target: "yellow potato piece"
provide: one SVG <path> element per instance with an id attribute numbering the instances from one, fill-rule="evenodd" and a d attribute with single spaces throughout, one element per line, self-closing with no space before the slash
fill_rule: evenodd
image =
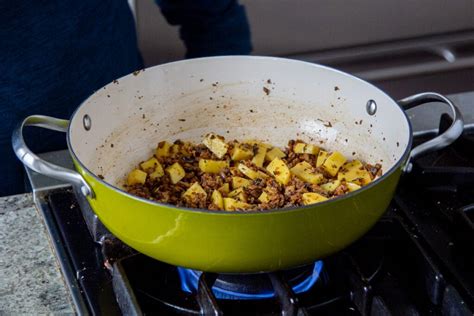
<path id="1" fill-rule="evenodd" d="M 294 145 L 293 150 L 295 153 L 302 154 L 307 154 L 316 155 L 318 154 L 320 149 L 317 146 L 309 144 L 302 143 L 298 143 Z"/>
<path id="2" fill-rule="evenodd" d="M 253 139 L 251 139 L 243 141 L 243 143 L 253 145 L 262 146 L 268 150 L 269 149 L 273 147 L 269 144 Z"/>
<path id="3" fill-rule="evenodd" d="M 139 165 L 143 168 L 141 169 L 148 171 L 152 171 L 149 175 L 150 179 L 155 180 L 163 176 L 164 175 L 164 171 L 162 166 L 158 161 L 156 158 L 152 158 Z"/>
<path id="4" fill-rule="evenodd" d="M 258 199 L 259 201 L 263 203 L 267 203 L 269 200 L 268 194 L 266 192 L 262 192 Z"/>
<path id="5" fill-rule="evenodd" d="M 207 196 L 207 194 L 205 191 L 198 182 L 195 182 L 184 192 L 183 197 L 186 198 L 192 198 L 194 194 L 195 195 L 199 194 L 202 195 Z"/>
<path id="6" fill-rule="evenodd" d="M 202 172 L 213 173 L 215 174 L 220 172 L 225 168 L 229 167 L 229 163 L 226 161 L 214 160 L 204 159 L 200 159 L 199 162 L 199 167 Z"/>
<path id="7" fill-rule="evenodd" d="M 226 154 L 228 149 L 228 145 L 225 141 L 224 137 L 212 133 L 206 135 L 203 141 L 203 144 L 213 153 L 220 159 Z"/>
<path id="8" fill-rule="evenodd" d="M 170 151 L 172 144 L 168 143 L 170 142 L 163 141 L 161 142 L 159 142 L 157 148 L 155 152 L 155 155 L 158 157 L 165 157 L 170 155 Z"/>
<path id="9" fill-rule="evenodd" d="M 155 171 L 149 174 L 150 179 L 155 180 L 163 176 L 164 175 L 164 171 L 161 165 L 160 163 L 160 165 L 156 167 Z"/>
<path id="10" fill-rule="evenodd" d="M 259 179 L 264 179 L 268 177 L 266 174 L 260 171 L 256 171 L 252 169 L 241 163 L 237 166 L 237 167 L 240 172 L 241 172 L 249 178 L 253 180 L 254 179 L 261 178 Z"/>
<path id="11" fill-rule="evenodd" d="M 301 180 L 308 183 L 314 184 L 318 184 L 325 178 L 322 174 L 314 172 L 312 167 L 308 162 L 304 161 L 297 164 L 293 167 L 290 170 L 292 174 L 293 174 Z"/>
<path id="12" fill-rule="evenodd" d="M 361 188 L 362 187 L 358 185 L 350 182 L 346 182 L 346 187 L 347 187 L 349 192 L 352 192 Z"/>
<path id="13" fill-rule="evenodd" d="M 247 179 L 241 177 L 235 176 L 233 176 L 232 179 L 232 187 L 235 189 L 242 187 L 246 187 L 250 185 L 251 183 L 251 181 Z"/>
<path id="14" fill-rule="evenodd" d="M 258 147 L 257 153 L 252 159 L 252 163 L 256 165 L 258 167 L 263 167 L 263 165 L 267 151 L 267 148 L 262 145 L 257 145 Z"/>
<path id="15" fill-rule="evenodd" d="M 171 146 L 171 153 L 174 154 L 180 153 L 181 149 L 181 146 L 177 144 L 175 144 Z"/>
<path id="16" fill-rule="evenodd" d="M 232 198 L 224 198 L 224 208 L 226 211 L 243 210 L 248 209 L 251 205 L 247 203 L 236 200 Z"/>
<path id="17" fill-rule="evenodd" d="M 237 198 L 242 201 L 246 202 L 247 199 L 242 187 L 241 187 L 229 192 L 228 197 L 233 198 Z"/>
<path id="18" fill-rule="evenodd" d="M 341 153 L 336 151 L 329 155 L 325 161 L 321 166 L 322 170 L 323 169 L 329 174 L 333 177 L 334 177 L 342 166 L 346 161 L 346 158 Z"/>
<path id="19" fill-rule="evenodd" d="M 329 199 L 317 193 L 304 193 L 302 196 L 303 204 L 306 205 L 313 204 L 321 202 L 328 200 Z"/>
<path id="20" fill-rule="evenodd" d="M 330 181 L 320 186 L 323 190 L 330 192 L 332 192 L 336 190 L 338 186 L 342 183 L 338 180 L 333 180 L 335 181 Z"/>
<path id="21" fill-rule="evenodd" d="M 265 159 L 267 161 L 272 161 L 276 158 L 283 158 L 287 155 L 284 152 L 277 147 L 274 147 L 274 148 L 266 152 Z"/>
<path id="22" fill-rule="evenodd" d="M 358 160 L 352 160 L 354 161 L 347 162 L 342 166 L 338 175 L 339 177 L 339 174 L 347 172 L 352 170 L 356 170 L 362 168 L 363 168 L 363 164 Z"/>
<path id="23" fill-rule="evenodd" d="M 159 165 L 161 166 L 158 161 L 155 157 L 153 157 L 148 160 L 141 163 L 140 166 L 143 171 L 145 171 L 152 172 L 158 164 Z"/>
<path id="24" fill-rule="evenodd" d="M 364 168 L 361 162 L 357 160 L 353 160 L 355 161 L 348 162 L 343 165 L 339 171 L 337 175 L 338 180 L 341 180 L 352 181 L 355 179 L 360 177 Z"/>
<path id="25" fill-rule="evenodd" d="M 185 175 L 185 172 L 181 165 L 177 162 L 175 163 L 167 168 L 166 167 L 166 171 L 169 175 L 172 183 L 175 184 L 179 182 Z"/>
<path id="26" fill-rule="evenodd" d="M 323 150 L 320 150 L 318 155 L 316 163 L 316 167 L 321 167 L 321 165 L 325 162 L 329 155 L 329 153 Z"/>
<path id="27" fill-rule="evenodd" d="M 250 145 L 245 146 L 239 145 L 238 145 L 233 149 L 232 153 L 231 158 L 233 161 L 239 161 L 249 159 L 253 157 L 253 151 Z"/>
<path id="28" fill-rule="evenodd" d="M 370 173 L 364 168 L 362 163 L 358 160 L 354 160 L 343 165 L 338 174 L 338 180 L 344 180 L 348 182 L 352 182 L 358 185 L 366 185 L 372 181 Z"/>
<path id="29" fill-rule="evenodd" d="M 223 184 L 219 189 L 218 187 L 218 191 L 220 191 L 222 193 L 227 195 L 228 194 L 230 190 L 229 188 L 229 184 L 227 183 Z"/>
<path id="30" fill-rule="evenodd" d="M 127 185 L 143 184 L 146 182 L 147 174 L 147 173 L 141 170 L 137 169 L 135 169 L 129 173 L 127 180 Z"/>
<path id="31" fill-rule="evenodd" d="M 212 203 L 218 207 L 220 209 L 224 209 L 224 205 L 223 198 L 221 194 L 218 190 L 214 190 L 211 196 Z"/>
<path id="32" fill-rule="evenodd" d="M 354 183 L 361 186 L 364 186 L 370 183 L 372 180 L 370 173 L 366 170 L 361 170 L 360 172 L 360 176 L 352 181 L 350 181 Z"/>
<path id="33" fill-rule="evenodd" d="M 284 161 L 277 157 L 277 158 L 273 159 L 268 165 L 266 169 L 275 177 L 276 181 L 284 185 L 285 185 L 289 182 L 291 175 L 290 171 L 288 167 L 285 163 Z"/>

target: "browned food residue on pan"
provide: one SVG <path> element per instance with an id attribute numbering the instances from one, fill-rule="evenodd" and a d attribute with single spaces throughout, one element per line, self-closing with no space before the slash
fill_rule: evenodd
<path id="1" fill-rule="evenodd" d="M 270 94 L 270 90 L 266 87 L 263 87 L 263 90 L 266 95 L 269 95 Z"/>
<path id="2" fill-rule="evenodd" d="M 153 156 L 137 165 L 127 176 L 125 188 L 130 193 L 151 200 L 186 207 L 228 211 L 241 210 L 262 210 L 305 205 L 321 202 L 359 189 L 371 182 L 382 174 L 381 164 L 372 165 L 356 159 L 349 159 L 337 151 L 330 151 L 318 146 L 298 140 L 290 140 L 285 148 L 279 148 L 258 140 L 226 141 L 224 137 L 211 133 L 206 135 L 202 143 L 198 144 L 177 140 L 172 143 L 165 141 L 159 142 Z"/>

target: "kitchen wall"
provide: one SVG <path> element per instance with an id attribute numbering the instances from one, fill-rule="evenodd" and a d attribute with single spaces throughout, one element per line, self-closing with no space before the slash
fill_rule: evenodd
<path id="1" fill-rule="evenodd" d="M 296 55 L 343 47 L 348 47 L 422 36 L 470 29 L 474 29 L 474 0 L 433 0 L 387 1 L 360 0 L 356 1 L 338 0 L 241 0 L 246 7 L 251 24 L 255 55 Z M 152 65 L 182 58 L 185 50 L 179 38 L 177 28 L 167 24 L 153 0 L 138 0 L 135 4 L 139 45 L 147 65 Z"/>

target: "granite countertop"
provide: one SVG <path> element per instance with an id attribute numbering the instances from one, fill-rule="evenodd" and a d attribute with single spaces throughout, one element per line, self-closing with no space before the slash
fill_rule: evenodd
<path id="1" fill-rule="evenodd" d="M 32 194 L 23 194 L 0 198 L 0 315 L 37 314 L 73 314 L 74 310 L 55 258 L 52 251 L 44 224 L 34 205 Z"/>

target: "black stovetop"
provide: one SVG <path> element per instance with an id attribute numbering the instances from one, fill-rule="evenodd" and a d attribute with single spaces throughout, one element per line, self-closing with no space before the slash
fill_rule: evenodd
<path id="1" fill-rule="evenodd" d="M 65 274 L 66 281 L 74 288 L 73 295 L 80 312 L 105 315 L 123 314 L 130 315 L 151 314 L 302 315 L 472 315 L 474 310 L 474 143 L 466 131 L 464 137 L 448 149 L 424 157 L 416 162 L 412 173 L 403 177 L 395 197 L 383 218 L 365 236 L 343 251 L 327 258 L 317 264 L 291 271 L 283 271 L 259 276 L 258 284 L 264 284 L 271 297 L 256 299 L 238 299 L 214 295 L 210 288 L 237 277 L 205 273 L 198 275 L 200 281 L 189 292 L 182 288 L 182 270 L 133 251 L 107 232 L 92 214 L 90 209 L 69 189 L 51 190 L 47 196 L 48 205 L 45 216 L 51 216 L 47 222 L 56 233 L 53 241 L 65 249 L 59 256 L 60 264 L 76 274 Z M 313 276 L 318 266 L 317 279 L 311 287 L 302 292 L 294 287 L 295 278 L 305 278 L 305 274 Z M 90 222 L 84 221 L 84 213 Z M 421 136 L 415 141 L 423 141 Z M 442 121 L 441 130 L 446 123 Z"/>

